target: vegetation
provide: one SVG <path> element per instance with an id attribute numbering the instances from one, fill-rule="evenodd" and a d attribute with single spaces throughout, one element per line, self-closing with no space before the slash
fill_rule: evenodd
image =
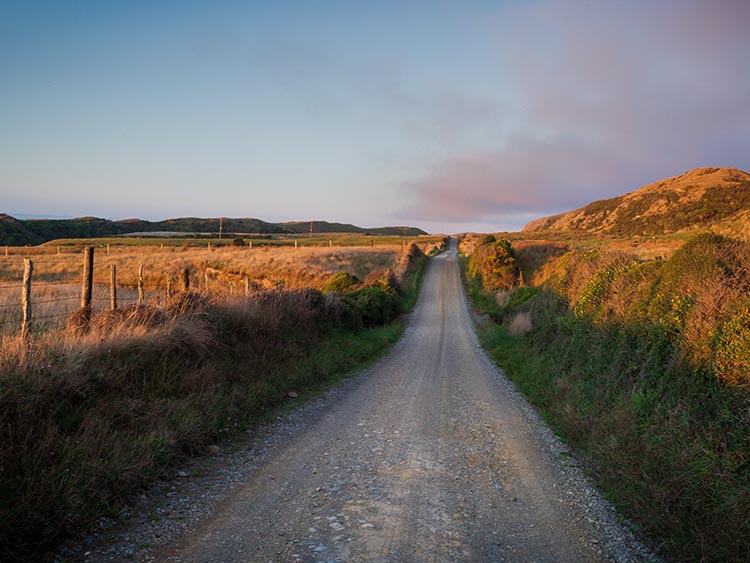
<path id="1" fill-rule="evenodd" d="M 486 235 L 477 242 L 468 264 L 468 270 L 471 276 L 481 276 L 483 287 L 489 290 L 505 289 L 517 285 L 519 277 L 519 269 L 511 243 L 505 239 L 497 240 L 493 235 Z"/>
<path id="2" fill-rule="evenodd" d="M 420 229 L 413 227 L 381 227 L 368 229 L 349 224 L 333 223 L 321 221 L 305 222 L 271 223 L 252 218 L 179 218 L 153 222 L 137 219 L 114 221 L 93 217 L 85 217 L 73 219 L 45 219 L 19 220 L 4 214 L 0 214 L 0 245 L 35 245 L 43 242 L 66 238 L 98 238 L 122 235 L 150 233 L 165 235 L 173 233 L 198 234 L 216 234 L 222 231 L 226 234 L 307 235 L 314 233 L 343 233 L 413 237 L 427 234 Z"/>
<path id="3" fill-rule="evenodd" d="M 750 505 L 750 359 L 749 243 L 705 233 L 690 240 L 668 259 L 643 262 L 621 252 L 598 249 L 569 252 L 560 257 L 550 256 L 543 286 L 522 287 L 503 292 L 487 291 L 476 277 L 467 276 L 467 286 L 476 305 L 494 321 L 483 325 L 480 336 L 486 349 L 568 443 L 576 448 L 594 477 L 618 506 L 651 536 L 665 554 L 679 561 L 747 561 Z"/>
<path id="4" fill-rule="evenodd" d="M 406 248 L 393 267 L 400 271 L 401 293 L 369 286 L 344 294 L 325 294 L 313 289 L 259 291 L 244 297 L 180 292 L 163 305 L 135 305 L 95 315 L 86 327 L 73 315 L 66 329 L 36 336 L 28 346 L 16 338 L 5 337 L 0 348 L 0 414 L 0 561 L 26 560 L 36 557 L 54 542 L 80 532 L 103 514 L 116 517 L 119 507 L 136 491 L 157 477 L 169 477 L 171 467 L 186 456 L 203 452 L 209 444 L 249 427 L 287 400 L 290 392 L 303 396 L 371 361 L 398 338 L 404 327 L 393 319 L 413 306 L 426 256 L 415 246 Z"/>
<path id="5" fill-rule="evenodd" d="M 662 180 L 621 196 L 591 203 L 577 210 L 533 221 L 524 228 L 524 232 L 567 232 L 582 235 L 596 233 L 618 237 L 654 236 L 685 231 L 694 233 L 698 230 L 710 228 L 737 237 L 747 238 L 746 227 L 750 212 L 750 174 L 733 168 L 699 168 L 673 178 Z"/>

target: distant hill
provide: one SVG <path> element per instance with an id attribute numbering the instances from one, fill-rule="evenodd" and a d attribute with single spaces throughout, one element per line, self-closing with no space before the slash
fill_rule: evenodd
<path id="1" fill-rule="evenodd" d="M 621 236 L 666 234 L 701 229 L 708 229 L 727 234 L 741 234 L 746 236 L 750 217 L 750 174 L 734 168 L 697 168 L 682 175 L 666 179 L 644 186 L 637 190 L 615 198 L 596 201 L 576 210 L 532 221 L 524 227 L 523 232 L 529 233 L 546 232 L 559 232 Z"/>
<path id="2" fill-rule="evenodd" d="M 378 235 L 390 235 L 413 236 L 428 234 L 419 228 L 402 226 L 392 227 L 363 228 L 351 224 L 333 223 L 322 221 L 312 221 L 312 233 L 354 233 Z M 309 233 L 311 228 L 311 222 L 294 222 L 278 223 L 277 225 L 294 233 L 303 234 Z"/>
<path id="3" fill-rule="evenodd" d="M 20 220 L 6 214 L 0 214 L 0 245 L 34 245 L 62 238 L 95 238 L 138 233 L 179 232 L 187 235 L 219 233 L 220 218 L 179 218 L 153 222 L 139 219 L 130 219 L 114 221 L 93 217 L 84 217 L 73 219 L 38 219 Z M 310 232 L 310 222 L 271 223 L 254 218 L 222 218 L 222 231 L 228 236 L 235 233 L 242 234 L 275 234 L 284 235 L 305 234 Z M 412 227 L 382 227 L 368 229 L 349 224 L 331 223 L 320 221 L 312 221 L 313 233 L 357 233 L 379 235 L 392 234 L 414 236 L 427 233 L 420 229 Z"/>

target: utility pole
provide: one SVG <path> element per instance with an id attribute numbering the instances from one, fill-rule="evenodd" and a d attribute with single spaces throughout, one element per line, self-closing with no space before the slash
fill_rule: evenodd
<path id="1" fill-rule="evenodd" d="M 309 238 L 312 238 L 313 228 L 313 221 L 310 222 Z"/>
<path id="2" fill-rule="evenodd" d="M 220 241 L 222 239 L 223 229 L 223 217 L 220 217 L 219 230 L 219 237 Z"/>

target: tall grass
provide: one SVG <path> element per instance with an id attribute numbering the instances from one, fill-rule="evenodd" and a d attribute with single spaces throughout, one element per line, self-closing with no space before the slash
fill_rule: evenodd
<path id="1" fill-rule="evenodd" d="M 677 561 L 748 561 L 750 554 L 747 539 L 750 533 L 750 398 L 748 363 L 750 359 L 750 317 L 747 306 L 749 244 L 704 234 L 689 241 L 668 259 L 642 262 L 620 251 L 592 250 L 570 253 L 556 259 L 544 286 L 514 289 L 499 301 L 482 289 L 478 280 L 468 279 L 466 284 L 477 305 L 494 320 L 481 329 L 483 345 L 560 434 L 581 453 L 593 475 L 621 509 L 641 526 L 669 557 Z M 529 316 L 525 330 L 513 330 L 520 314 Z"/>
<path id="2" fill-rule="evenodd" d="M 67 329 L 38 334 L 30 344 L 5 336 L 0 347 L 0 515 L 0 561 L 34 560 L 57 540 L 79 533 L 104 513 L 114 517 L 125 500 L 156 477 L 168 475 L 171 467 L 183 457 L 203 452 L 207 445 L 248 427 L 284 401 L 291 389 L 303 394 L 340 377 L 378 355 L 397 339 L 404 328 L 393 317 L 412 304 L 425 256 L 415 248 L 400 255 L 395 266 L 403 266 L 400 292 L 375 287 L 325 295 L 315 289 L 263 291 L 240 297 L 180 293 L 159 307 L 155 303 L 96 313 L 86 331 L 73 316 Z M 372 317 L 372 299 L 398 304 L 389 316 Z"/>
<path id="3" fill-rule="evenodd" d="M 229 295 L 245 293 L 247 280 L 252 291 L 275 289 L 323 289 L 336 273 L 347 273 L 363 281 L 375 273 L 392 270 L 397 277 L 404 275 L 401 257 L 409 249 L 399 245 L 380 244 L 376 246 L 316 247 L 266 246 L 256 248 L 227 246 L 212 249 L 187 247 L 167 249 L 163 252 L 157 247 L 121 247 L 107 253 L 106 248 L 96 249 L 95 256 L 93 309 L 103 310 L 109 307 L 109 286 L 111 265 L 117 265 L 118 300 L 121 305 L 136 302 L 138 297 L 136 287 L 139 268 L 143 264 L 145 296 L 150 303 L 164 304 L 169 276 L 173 281 L 173 288 L 177 289 L 182 271 L 186 269 L 191 273 L 191 287 L 204 294 Z M 34 261 L 34 282 L 32 286 L 32 307 L 36 332 L 63 325 L 65 317 L 75 311 L 80 302 L 80 281 L 82 257 L 79 252 L 48 253 L 41 247 L 26 250 Z M 21 324 L 21 282 L 23 274 L 23 261 L 20 255 L 0 256 L 0 333 L 19 332 Z M 426 252 L 443 242 L 423 242 L 421 249 Z"/>

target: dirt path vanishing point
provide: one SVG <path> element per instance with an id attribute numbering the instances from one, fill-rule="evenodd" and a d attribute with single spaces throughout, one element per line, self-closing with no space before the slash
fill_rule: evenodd
<path id="1" fill-rule="evenodd" d="M 539 561 L 569 562 L 594 561 L 647 561 L 655 559 L 617 520 L 611 508 L 588 483 L 569 454 L 497 368 L 493 366 L 478 345 L 461 286 L 454 240 L 449 251 L 433 259 L 425 277 L 419 301 L 404 337 L 387 357 L 346 385 L 342 395 L 319 410 L 268 454 L 240 485 L 192 533 L 156 550 L 152 560 L 182 562 L 459 562 Z"/>

